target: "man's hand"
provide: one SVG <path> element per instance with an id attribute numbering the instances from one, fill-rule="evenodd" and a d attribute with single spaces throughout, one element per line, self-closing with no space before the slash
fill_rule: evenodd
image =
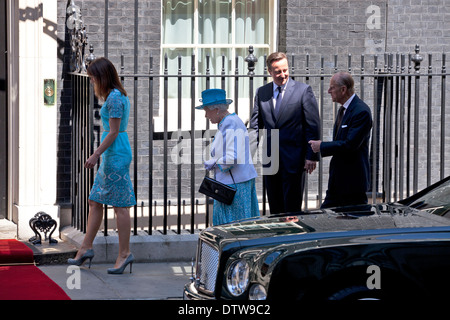
<path id="1" fill-rule="evenodd" d="M 305 167 L 304 167 L 307 172 L 307 173 L 311 174 L 316 168 L 316 161 L 306 160 L 305 163 Z"/>
<path id="2" fill-rule="evenodd" d="M 313 151 L 313 152 L 317 153 L 320 152 L 320 146 L 322 141 L 320 140 L 310 140 L 308 143 L 310 144 Z"/>

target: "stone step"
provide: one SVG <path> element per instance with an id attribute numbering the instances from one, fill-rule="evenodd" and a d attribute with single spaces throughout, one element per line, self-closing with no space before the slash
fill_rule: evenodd
<path id="1" fill-rule="evenodd" d="M 36 265 L 44 265 L 65 264 L 68 258 L 73 258 L 77 252 L 77 248 L 73 245 L 65 241 L 58 239 L 58 243 L 49 244 L 48 241 L 42 241 L 42 244 L 33 244 L 28 241 L 23 241 L 33 252 Z"/>
<path id="2" fill-rule="evenodd" d="M 185 230 L 178 234 L 169 230 L 167 234 L 155 233 L 151 235 L 144 231 L 138 231 L 138 235 L 131 235 L 130 240 L 130 250 L 133 254 L 137 262 L 169 262 L 190 261 L 195 258 L 197 246 L 199 230 L 192 234 Z M 107 236 L 103 236 L 103 232 L 99 232 L 95 238 L 93 245 L 95 256 L 92 262 L 101 263 L 114 263 L 117 257 L 119 248 L 118 235 L 116 231 L 109 231 Z M 72 227 L 67 227 L 60 231 L 60 236 L 63 241 L 77 248 L 80 247 L 85 235 L 78 230 Z"/>

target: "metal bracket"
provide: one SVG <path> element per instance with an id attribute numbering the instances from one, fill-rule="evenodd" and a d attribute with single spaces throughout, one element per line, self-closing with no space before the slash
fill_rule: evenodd
<path id="1" fill-rule="evenodd" d="M 43 232 L 45 236 L 45 240 L 47 240 L 47 234 L 50 230 L 50 233 L 48 238 L 49 244 L 54 243 L 58 243 L 57 240 L 51 238 L 51 237 L 57 226 L 57 222 L 49 215 L 44 212 L 38 212 L 29 222 L 30 227 L 34 231 L 35 235 L 28 240 L 33 244 L 42 244 L 42 239 L 40 233 L 37 231 Z"/>

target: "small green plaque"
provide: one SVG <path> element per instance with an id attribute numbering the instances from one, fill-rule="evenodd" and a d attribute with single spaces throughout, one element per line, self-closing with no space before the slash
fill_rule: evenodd
<path id="1" fill-rule="evenodd" d="M 44 79 L 44 105 L 49 106 L 53 106 L 55 103 L 55 80 L 53 79 Z"/>

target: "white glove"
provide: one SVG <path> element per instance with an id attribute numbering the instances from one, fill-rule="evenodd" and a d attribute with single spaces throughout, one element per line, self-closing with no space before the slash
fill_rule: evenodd
<path id="1" fill-rule="evenodd" d="M 212 170 L 216 164 L 216 159 L 211 159 L 206 161 L 205 160 L 204 166 L 206 170 Z"/>

